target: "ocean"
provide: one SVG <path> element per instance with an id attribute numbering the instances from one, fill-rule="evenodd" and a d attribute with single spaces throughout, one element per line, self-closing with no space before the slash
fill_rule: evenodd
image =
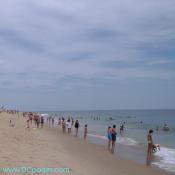
<path id="1" fill-rule="evenodd" d="M 39 112 L 49 114 L 50 116 L 54 116 L 56 120 L 60 117 L 64 117 L 66 118 L 69 116 L 79 120 L 81 128 L 80 129 L 80 137 L 82 137 L 82 133 L 84 125 L 88 123 L 88 140 L 96 144 L 100 144 L 107 145 L 107 130 L 108 126 L 113 126 L 111 125 L 116 124 L 118 130 L 117 139 L 116 153 L 122 157 L 130 159 L 138 162 L 144 164 L 146 159 L 147 133 L 149 129 L 154 129 L 153 139 L 155 144 L 160 144 L 160 151 L 158 151 L 154 154 L 154 158 L 152 162 L 153 166 L 164 170 L 173 174 L 175 174 L 175 110 L 97 110 L 93 111 L 63 111 Z M 121 136 L 119 132 L 120 125 L 125 121 L 125 126 L 123 135 Z M 164 124 L 167 124 L 170 129 L 169 131 L 164 131 L 163 128 Z M 158 131 L 155 129 L 158 128 Z"/>

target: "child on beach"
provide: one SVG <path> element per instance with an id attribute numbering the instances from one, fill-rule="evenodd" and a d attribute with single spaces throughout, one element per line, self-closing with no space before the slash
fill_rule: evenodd
<path id="1" fill-rule="evenodd" d="M 10 123 L 10 127 L 14 127 L 14 123 L 13 125 L 12 120 L 10 120 L 9 123 Z"/>
<path id="2" fill-rule="evenodd" d="M 152 149 L 153 153 L 154 153 L 158 151 L 160 151 L 160 145 L 158 144 L 154 144 L 153 147 L 153 151 Z"/>
<path id="3" fill-rule="evenodd" d="M 84 127 L 84 139 L 86 139 L 88 131 L 87 127 L 87 123 Z"/>

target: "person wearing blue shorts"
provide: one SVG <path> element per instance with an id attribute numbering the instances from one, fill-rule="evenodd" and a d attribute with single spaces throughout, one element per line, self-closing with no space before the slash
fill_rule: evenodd
<path id="1" fill-rule="evenodd" d="M 108 150 L 110 151 L 111 150 L 112 138 L 112 130 L 110 126 L 109 126 L 107 131 L 108 145 Z"/>

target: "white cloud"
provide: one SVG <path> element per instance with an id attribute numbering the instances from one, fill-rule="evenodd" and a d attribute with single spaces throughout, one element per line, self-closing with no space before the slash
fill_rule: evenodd
<path id="1" fill-rule="evenodd" d="M 25 87 L 29 89 L 42 87 L 48 89 L 57 88 L 59 82 L 66 77 L 81 77 L 75 82 L 70 82 L 64 83 L 65 87 L 78 86 L 88 86 L 88 81 L 94 78 L 106 81 L 106 79 L 115 82 L 122 79 L 153 78 L 159 80 L 170 79 L 174 80 L 175 76 L 175 70 L 164 68 L 164 64 L 174 64 L 175 54 L 173 51 L 175 42 L 175 1 L 169 0 L 159 0 L 159 2 L 151 0 L 125 0 L 127 1 L 115 0 L 108 1 L 102 0 L 26 0 L 7 0 L 1 3 L 0 10 L 0 65 L 1 83 L 0 87 L 17 88 Z M 122 63 L 122 67 L 120 64 L 108 66 L 111 62 Z M 160 64 L 160 68 L 155 66 Z"/>

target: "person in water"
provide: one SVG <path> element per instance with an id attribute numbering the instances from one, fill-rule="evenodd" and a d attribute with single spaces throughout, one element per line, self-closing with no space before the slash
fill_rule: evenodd
<path id="1" fill-rule="evenodd" d="M 109 126 L 107 131 L 108 145 L 108 150 L 110 151 L 111 150 L 112 138 L 112 131 L 111 126 Z"/>
<path id="2" fill-rule="evenodd" d="M 152 136 L 153 132 L 153 130 L 149 130 L 147 137 L 148 146 L 147 147 L 147 160 L 146 164 L 149 165 L 150 165 L 150 164 L 152 157 L 153 149 L 153 145 L 154 145 Z"/>
<path id="3" fill-rule="evenodd" d="M 87 127 L 88 126 L 87 123 L 84 127 L 84 139 L 88 138 L 87 137 L 88 130 Z"/>
<path id="4" fill-rule="evenodd" d="M 112 144 L 111 153 L 113 154 L 115 149 L 116 141 L 116 137 L 117 133 L 116 129 L 116 125 L 113 125 L 112 132 Z"/>
<path id="5" fill-rule="evenodd" d="M 124 132 L 124 124 L 122 122 L 122 125 L 120 127 L 120 135 L 122 136 Z"/>

